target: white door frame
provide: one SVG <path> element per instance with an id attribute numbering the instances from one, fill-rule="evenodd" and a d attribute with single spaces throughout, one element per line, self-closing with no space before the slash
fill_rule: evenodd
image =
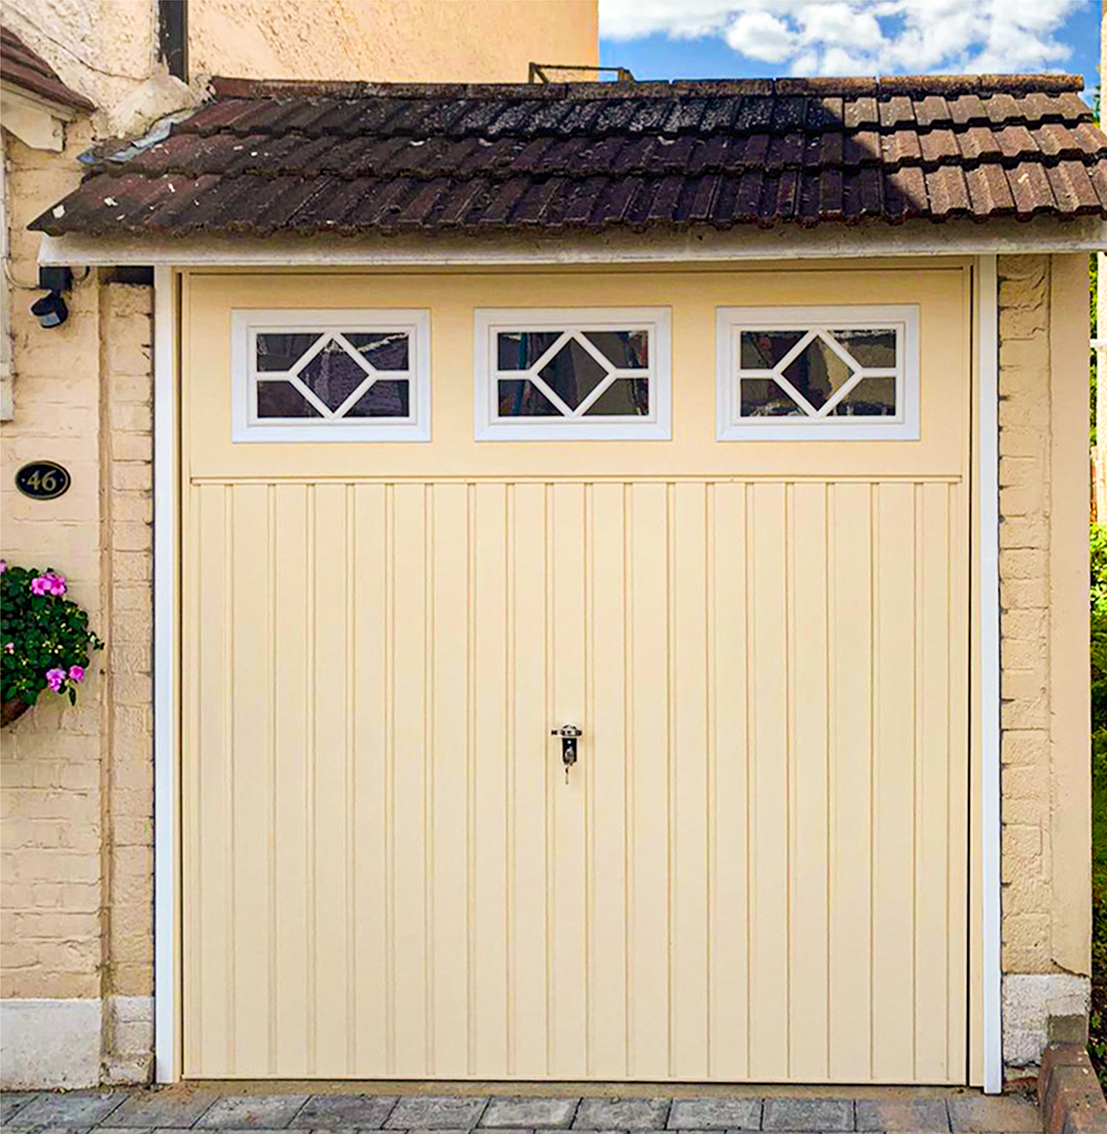
<path id="1" fill-rule="evenodd" d="M 176 1082 L 181 1076 L 179 1037 L 180 969 L 179 792 L 179 514 L 178 333 L 179 311 L 177 290 L 179 276 L 168 266 L 154 268 L 153 403 L 153 475 L 154 497 L 153 551 L 154 621 L 153 635 L 154 761 L 154 968 L 155 1082 Z"/>
<path id="2" fill-rule="evenodd" d="M 977 398 L 977 465 L 979 482 L 977 559 L 980 648 L 977 682 L 980 709 L 981 875 L 983 1082 L 985 1093 L 1000 1094 L 1003 1084 L 1001 930 L 1001 732 L 1000 709 L 1001 664 L 1000 647 L 998 347 L 998 298 L 997 255 L 978 256 L 974 274 L 974 340 L 976 344 Z"/>
<path id="3" fill-rule="evenodd" d="M 179 273 L 170 263 L 154 268 L 154 566 L 154 825 L 155 1081 L 171 1083 L 182 1078 L 181 1034 L 181 941 L 179 701 L 180 612 L 180 444 L 178 371 L 180 338 Z M 976 347 L 977 396 L 975 405 L 979 478 L 978 555 L 980 650 L 979 672 L 974 675 L 981 709 L 981 856 L 983 1013 L 982 1017 L 983 1085 L 986 1093 L 1000 1093 L 1003 1075 L 1001 1006 L 1000 899 L 1000 678 L 998 515 L 998 337 L 996 254 L 990 252 L 975 259 L 973 336 Z"/>

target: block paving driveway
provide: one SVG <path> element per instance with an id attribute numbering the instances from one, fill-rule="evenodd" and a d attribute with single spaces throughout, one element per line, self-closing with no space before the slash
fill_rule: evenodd
<path id="1" fill-rule="evenodd" d="M 7 1134 L 138 1134 L 143 1131 L 248 1131 L 257 1134 L 273 1131 L 396 1131 L 470 1134 L 534 1134 L 562 1130 L 636 1134 L 640 1132 L 727 1132 L 764 1131 L 833 1134 L 856 1131 L 913 1134 L 1041 1134 L 1038 1109 L 1028 1096 L 987 1097 L 972 1091 L 917 1093 L 894 1090 L 862 1098 L 809 1096 L 799 1097 L 713 1094 L 709 1097 L 566 1097 L 538 1094 L 524 1096 L 328 1094 L 225 1094 L 203 1087 L 173 1087 L 160 1089 L 51 1092 L 8 1092 L 0 1096 L 0 1119 Z"/>

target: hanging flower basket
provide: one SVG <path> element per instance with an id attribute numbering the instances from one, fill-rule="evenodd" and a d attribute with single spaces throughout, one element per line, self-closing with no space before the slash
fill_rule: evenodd
<path id="1" fill-rule="evenodd" d="M 77 689 L 83 682 L 90 664 L 90 652 L 103 648 L 103 643 L 88 627 L 88 614 L 65 596 L 67 589 L 65 577 L 51 569 L 45 571 L 12 566 L 0 559 L 0 727 L 7 727 L 32 707 L 42 693 L 47 691 L 66 696 L 71 704 L 77 703 Z"/>

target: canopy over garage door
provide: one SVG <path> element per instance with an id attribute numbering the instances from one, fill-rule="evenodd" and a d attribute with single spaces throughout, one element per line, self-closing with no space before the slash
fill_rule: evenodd
<path id="1" fill-rule="evenodd" d="M 285 1077 L 962 1082 L 966 1081 L 969 339 L 966 271 L 956 270 L 809 270 L 801 271 L 267 276 L 191 275 L 184 290 L 184 1040 L 187 1077 Z M 729 348 L 717 310 L 776 307 L 795 315 L 846 298 L 850 304 L 915 306 L 919 330 L 919 441 L 891 435 L 721 440 L 715 375 Z M 670 440 L 651 400 L 655 434 L 496 434 L 494 418 L 547 395 L 494 375 L 489 402 L 473 373 L 488 361 L 475 326 L 503 372 L 526 365 L 500 354 L 484 309 L 532 308 L 565 325 L 614 308 L 648 312 L 650 400 L 671 380 Z M 379 365 L 377 414 L 403 416 L 426 441 L 321 434 L 337 404 L 355 405 Z M 582 331 L 572 344 L 536 339 L 535 352 L 568 350 L 617 392 L 646 356 L 611 361 L 608 341 Z M 255 416 L 264 396 L 310 425 L 301 443 Z M 540 357 L 535 370 L 571 412 L 584 403 Z M 360 311 L 384 320 L 393 354 L 353 330 Z M 566 775 L 554 727 L 580 727 L 579 760 Z M 750 379 L 750 402 L 793 395 L 765 376 Z M 555 431 L 554 410 L 518 418 Z M 733 364 L 771 370 L 769 356 Z"/>

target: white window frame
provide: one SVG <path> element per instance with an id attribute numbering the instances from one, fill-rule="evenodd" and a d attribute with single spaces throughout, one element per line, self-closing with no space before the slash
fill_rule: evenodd
<path id="1" fill-rule="evenodd" d="M 475 438 L 479 441 L 641 440 L 671 440 L 671 309 L 667 307 L 618 308 L 592 307 L 588 308 L 548 308 L 476 309 L 474 313 L 474 378 Z M 650 333 L 649 366 L 644 370 L 614 372 L 622 376 L 645 375 L 650 382 L 650 415 L 630 419 L 574 417 L 498 417 L 498 379 L 521 378 L 545 364 L 565 343 L 559 340 L 530 370 L 499 371 L 495 364 L 497 358 L 496 337 L 501 332 L 554 330 L 570 331 L 609 331 L 646 330 Z M 610 362 L 602 359 L 601 353 L 582 339 L 590 353 L 609 368 Z M 591 394 L 574 413 L 579 414 L 590 404 Z"/>
<path id="2" fill-rule="evenodd" d="M 719 441 L 870 441 L 886 440 L 917 441 L 919 437 L 919 306 L 912 304 L 883 306 L 717 307 L 716 436 Z M 897 336 L 896 393 L 897 415 L 866 418 L 837 418 L 825 416 L 838 399 L 831 399 L 815 417 L 739 417 L 739 375 L 751 376 L 751 371 L 740 368 L 740 332 L 755 330 L 800 330 L 816 332 L 847 328 L 860 330 L 893 328 Z M 802 340 L 776 369 L 781 369 L 804 349 L 807 340 Z M 771 377 L 772 371 L 766 370 L 755 376 Z"/>
<path id="3" fill-rule="evenodd" d="M 232 442 L 428 442 L 431 438 L 430 313 L 425 309 L 233 309 L 232 314 Z M 405 332 L 409 339 L 409 364 L 407 372 L 381 372 L 381 378 L 404 376 L 409 382 L 409 416 L 404 418 L 367 418 L 327 420 L 312 418 L 289 420 L 257 418 L 256 411 L 256 338 L 259 333 Z"/>

